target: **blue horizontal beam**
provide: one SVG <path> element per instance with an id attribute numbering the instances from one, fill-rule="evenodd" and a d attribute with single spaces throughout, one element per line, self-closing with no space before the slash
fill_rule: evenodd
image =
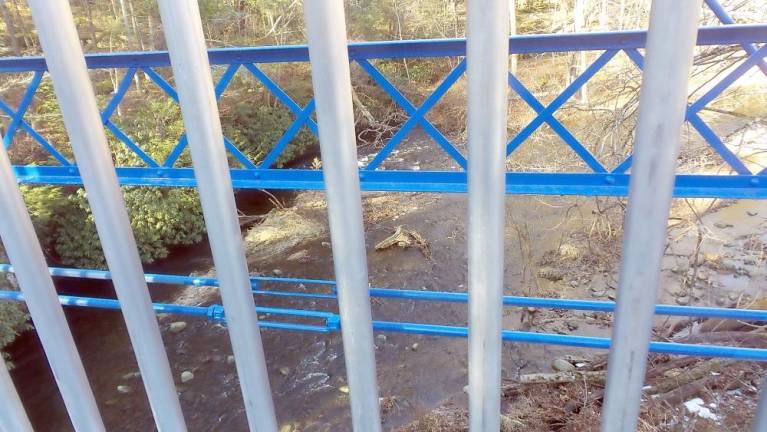
<path id="1" fill-rule="evenodd" d="M 163 313 L 205 317 L 214 321 L 225 322 L 225 315 L 223 311 L 223 306 L 215 304 L 205 307 L 160 303 L 153 303 L 153 308 L 156 313 Z M 58 295 L 61 305 L 80 307 L 114 310 L 120 310 L 121 308 L 119 300 L 87 297 Z M 317 325 L 260 320 L 259 324 L 261 328 L 300 331 L 309 331 L 327 333 L 333 331 L 326 325 Z M 304 313 L 313 311 L 300 311 L 272 308 L 256 308 L 259 312 L 277 315 L 306 316 Z M 22 293 L 15 291 L 0 291 L 0 300 L 13 301 L 25 301 Z M 335 314 L 326 313 L 330 316 Z"/>
<path id="2" fill-rule="evenodd" d="M 519 54 L 645 48 L 646 31 L 631 31 L 558 34 L 526 35 L 510 37 L 510 53 Z M 349 44 L 349 56 L 351 60 L 366 59 L 417 58 L 456 56 L 465 56 L 465 39 L 432 39 L 420 40 L 360 42 Z M 209 50 L 210 64 L 221 65 L 254 63 L 308 62 L 308 51 L 305 45 L 292 45 L 213 49 Z M 170 63 L 167 51 L 148 51 L 141 52 L 102 53 L 86 55 L 86 62 L 89 69 L 154 67 L 169 67 Z M 735 45 L 767 42 L 767 25 L 734 25 L 700 28 L 697 45 Z M 0 57 L 0 73 L 48 70 L 44 57 Z"/>
<path id="3" fill-rule="evenodd" d="M 510 194 L 606 196 L 627 196 L 630 175 L 607 173 L 528 173 L 515 172 L 506 174 L 506 191 Z M 360 170 L 361 188 L 366 191 L 466 193 L 466 173 L 457 171 Z M 678 198 L 721 198 L 762 199 L 767 198 L 767 175 L 703 175 L 681 174 L 677 176 L 674 196 Z M 318 190 L 325 190 L 321 170 L 285 169 L 231 169 L 233 187 L 240 189 Z M 117 169 L 118 178 L 123 186 L 181 187 L 197 187 L 192 168 L 161 168 L 123 167 Z M 41 184 L 70 185 L 78 186 L 82 184 L 77 167 L 47 166 L 13 166 L 19 183 L 32 185 Z"/>
<path id="4" fill-rule="evenodd" d="M 727 346 L 674 343 L 669 342 L 650 342 L 650 352 L 695 356 L 728 358 L 755 361 L 767 361 L 767 349 L 748 348 Z M 596 349 L 610 349 L 611 342 L 609 338 L 504 330 L 502 334 L 503 340 L 507 342 L 567 346 Z M 455 337 L 468 338 L 468 327 L 459 326 L 373 320 L 373 330 L 432 336 Z M 205 317 L 211 320 L 225 323 L 225 314 L 222 306 L 214 305 L 203 307 L 173 304 L 153 303 L 154 310 L 158 313 L 169 313 Z M 340 330 L 340 320 L 337 314 L 327 313 L 325 325 L 319 325 L 261 320 L 259 324 L 261 328 L 308 332 L 329 333 Z M 120 310 L 119 300 L 85 297 L 59 296 L 60 304 L 67 306 Z M 0 300 L 17 301 L 24 301 L 24 295 L 15 291 L 0 291 Z M 287 315 L 305 316 L 295 312 L 308 313 L 312 311 L 290 311 Z M 273 314 L 282 309 L 276 308 L 263 308 L 271 310 Z"/>
<path id="5" fill-rule="evenodd" d="M 301 278 L 292 278 L 261 276 L 251 276 L 251 287 L 254 294 L 285 297 L 336 299 L 335 290 L 336 282 L 332 280 Z M 656 314 L 662 315 L 729 319 L 749 321 L 767 321 L 767 311 L 763 310 L 667 305 L 656 305 Z M 608 301 L 559 299 L 505 295 L 503 301 L 505 306 L 546 308 L 604 312 L 609 313 L 614 311 L 616 303 Z M 385 288 L 370 288 L 370 297 L 427 301 L 468 303 L 468 294 L 464 292 L 431 291 Z M 145 280 L 151 284 L 162 284 L 183 285 L 200 287 L 207 286 L 219 287 L 218 279 L 214 278 L 163 274 L 145 274 Z M 102 270 L 49 267 L 50 276 L 100 280 L 111 280 L 111 272 Z M 260 290 L 261 282 L 269 282 L 285 284 L 306 284 L 330 286 L 334 293 L 313 293 L 289 291 Z M 13 265 L 0 263 L 0 273 L 14 273 Z M 333 314 L 326 312 L 315 312 L 311 317 L 329 319 Z M 284 315 L 286 309 L 280 309 Z M 269 312 L 264 309 L 259 312 Z"/>
<path id="6" fill-rule="evenodd" d="M 650 342 L 650 352 L 678 355 L 730 358 L 740 360 L 761 361 L 767 361 L 767 349 L 747 348 L 739 347 L 661 342 Z M 566 346 L 596 349 L 610 349 L 611 342 L 609 338 L 518 331 L 504 330 L 502 334 L 502 339 L 507 342 Z M 374 330 L 434 336 L 459 337 L 468 338 L 468 328 L 460 326 L 454 326 L 384 321 L 373 321 Z"/>

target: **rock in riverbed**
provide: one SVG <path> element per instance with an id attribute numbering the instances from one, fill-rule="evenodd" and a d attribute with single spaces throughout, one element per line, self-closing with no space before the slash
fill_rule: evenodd
<path id="1" fill-rule="evenodd" d="M 194 379 L 194 374 L 190 371 L 186 370 L 188 371 L 183 371 L 180 376 L 181 380 L 182 383 L 186 383 Z"/>
<path id="2" fill-rule="evenodd" d="M 184 330 L 187 326 L 187 323 L 183 321 L 178 321 L 170 324 L 169 329 L 170 333 L 179 333 Z"/>
<path id="3" fill-rule="evenodd" d="M 573 371 L 576 369 L 573 364 L 561 358 L 556 358 L 558 359 L 553 360 L 551 364 L 552 369 L 559 372 L 566 372 Z"/>

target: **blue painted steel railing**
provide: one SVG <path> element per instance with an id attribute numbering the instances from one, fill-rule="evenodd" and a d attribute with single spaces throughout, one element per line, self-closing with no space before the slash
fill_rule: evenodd
<path id="1" fill-rule="evenodd" d="M 317 279 L 270 277 L 254 277 L 250 279 L 254 295 L 335 300 L 335 281 Z M 257 307 L 257 312 L 282 317 L 293 317 L 303 321 L 311 320 L 316 323 L 259 320 L 261 327 L 272 329 L 329 333 L 340 330 L 340 320 L 338 314 L 326 311 L 268 307 Z M 652 352 L 672 354 L 730 358 L 744 360 L 767 361 L 767 349 L 678 343 L 652 342 L 650 348 Z M 598 349 L 610 349 L 610 338 L 503 330 L 503 340 L 509 342 L 556 345 Z M 731 319 L 747 321 L 767 321 L 767 311 L 757 310 L 667 305 L 656 305 L 656 314 L 660 315 L 702 318 Z M 514 307 L 530 307 L 605 312 L 614 312 L 615 302 L 511 296 L 504 296 L 504 305 Z M 461 326 L 373 320 L 374 330 L 437 336 L 468 337 L 468 328 Z M 467 303 L 468 293 L 382 288 L 370 288 L 371 297 L 407 300 Z M 212 305 L 205 307 L 158 303 L 153 306 L 158 313 L 170 313 L 203 317 L 220 322 L 226 322 L 222 305 Z M 167 284 L 197 286 L 218 286 L 218 280 L 214 278 L 159 274 L 145 274 L 146 281 L 151 284 Z M 67 296 L 61 295 L 60 301 L 62 305 L 106 309 L 120 309 L 119 302 L 113 299 Z M 51 276 L 58 277 L 104 280 L 111 280 L 109 271 L 62 268 L 49 268 Z M 317 293 L 298 291 L 266 290 L 260 287 L 260 283 L 299 284 L 310 284 L 330 287 L 330 293 Z M 23 301 L 23 294 L 13 291 L 0 291 L 0 300 Z M 13 273 L 13 266 L 0 263 L 0 273 Z"/>
<path id="2" fill-rule="evenodd" d="M 419 107 L 409 101 L 371 61 L 381 59 L 457 57 L 465 56 L 465 41 L 459 39 L 353 43 L 349 45 L 349 55 L 410 117 L 360 171 L 362 190 L 384 191 L 466 192 L 466 158 L 448 138 L 425 116 L 465 72 L 466 60 L 461 60 Z M 541 125 L 547 124 L 589 168 L 590 172 L 508 172 L 507 193 L 544 194 L 605 195 L 622 196 L 627 195 L 631 155 L 614 167 L 607 167 L 554 116 L 591 78 L 622 51 L 641 70 L 643 58 L 639 50 L 644 48 L 646 33 L 641 31 L 518 36 L 510 39 L 510 54 L 559 53 L 585 50 L 602 52 L 588 68 L 546 106 L 516 76 L 509 74 L 509 87 L 538 114 L 510 140 L 506 151 L 511 157 Z M 262 47 L 209 50 L 211 64 L 226 67 L 215 87 L 216 96 L 220 98 L 240 69 L 252 75 L 294 114 L 295 119 L 263 160 L 257 166 L 230 139 L 224 139 L 227 150 L 241 166 L 230 170 L 235 188 L 300 189 L 324 189 L 321 170 L 273 168 L 274 163 L 303 126 L 316 134 L 317 126 L 312 117 L 315 105 L 312 99 L 303 107 L 293 100 L 259 65 L 274 63 L 309 61 L 306 46 L 270 46 Z M 700 116 L 699 112 L 754 66 L 765 69 L 767 47 L 754 45 L 767 43 L 767 25 L 729 25 L 703 28 L 699 31 L 698 46 L 739 45 L 748 53 L 748 57 L 688 107 L 687 120 L 731 169 L 732 175 L 683 174 L 677 176 L 675 197 L 767 198 L 767 168 L 753 173 Z M 178 102 L 176 91 L 156 69 L 170 66 L 167 52 L 90 54 L 86 58 L 89 69 L 126 69 L 117 90 L 102 112 L 103 125 L 141 159 L 145 167 L 117 167 L 119 179 L 125 185 L 166 186 L 196 186 L 192 169 L 176 166 L 187 144 L 184 134 L 164 161 L 155 160 L 111 120 L 130 87 L 135 74 L 141 70 L 172 99 Z M 81 185 L 78 168 L 48 140 L 23 119 L 47 70 L 43 57 L 0 58 L 0 73 L 33 72 L 33 77 L 16 109 L 0 99 L 0 111 L 11 117 L 4 139 L 4 146 L 10 147 L 18 131 L 24 131 L 58 162 L 58 166 L 14 166 L 21 183 Z M 416 126 L 420 126 L 461 169 L 452 171 L 383 170 L 381 165 Z"/>

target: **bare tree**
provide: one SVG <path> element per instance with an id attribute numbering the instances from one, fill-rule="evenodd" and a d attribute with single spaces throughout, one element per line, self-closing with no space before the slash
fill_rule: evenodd
<path id="1" fill-rule="evenodd" d="M 508 0 L 509 14 L 509 31 L 512 36 L 517 34 L 516 4 L 516 0 Z M 509 68 L 511 73 L 515 75 L 517 74 L 518 55 L 512 53 Z"/>
<path id="2" fill-rule="evenodd" d="M 18 38 L 17 33 L 15 22 L 12 16 L 5 3 L 5 0 L 0 0 L 0 14 L 2 14 L 2 18 L 6 28 L 6 36 L 7 42 L 11 47 L 14 55 L 19 56 L 21 55 L 21 49 Z"/>
<path id="3" fill-rule="evenodd" d="M 602 32 L 608 30 L 608 0 L 600 0 L 599 26 L 599 28 Z"/>
<path id="4" fill-rule="evenodd" d="M 585 31 L 586 24 L 585 15 L 585 4 L 586 0 L 575 0 L 573 14 L 574 18 L 574 32 L 579 33 Z M 579 75 L 586 69 L 586 51 L 578 51 L 574 57 L 574 63 L 571 67 L 571 82 Z M 588 103 L 588 91 L 585 83 L 579 90 L 578 98 L 580 103 L 584 104 Z"/>

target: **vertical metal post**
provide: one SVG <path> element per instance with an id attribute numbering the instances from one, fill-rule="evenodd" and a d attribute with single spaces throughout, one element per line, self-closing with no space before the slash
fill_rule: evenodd
<path id="1" fill-rule="evenodd" d="M 0 359 L 3 363 L 0 367 L 0 431 L 27 432 L 32 432 L 33 430 L 22 403 L 19 397 L 3 359 Z"/>
<path id="2" fill-rule="evenodd" d="M 95 399 L 90 387 L 80 358 L 47 267 L 45 259 L 21 194 L 17 186 L 5 148 L 0 147 L 0 230 L 0 234 L 8 256 L 15 269 L 15 273 L 38 335 L 40 339 L 74 427 L 78 431 L 103 431 L 104 427 Z"/>
<path id="3" fill-rule="evenodd" d="M 675 178 L 676 161 L 679 150 L 681 128 L 684 121 L 688 90 L 688 83 L 693 58 L 701 0 L 653 0 L 647 40 L 647 52 L 641 91 L 628 205 L 623 244 L 623 254 L 609 363 L 606 393 L 602 419 L 602 430 L 632 432 L 636 429 L 653 321 L 654 307 L 658 291 L 661 261 L 666 237 L 666 229 Z"/>
<path id="4" fill-rule="evenodd" d="M 504 0 L 468 0 L 467 5 L 467 67 L 468 89 L 468 238 L 469 334 L 469 406 L 470 428 L 472 432 L 497 432 L 500 427 L 502 323 L 504 265 L 505 181 L 505 151 L 507 131 L 508 27 L 508 2 Z"/>
<path id="5" fill-rule="evenodd" d="M 754 422 L 752 426 L 752 432 L 762 432 L 767 431 L 767 377 L 765 377 L 762 382 L 759 402 L 756 411 Z"/>
<path id="6" fill-rule="evenodd" d="M 111 156 L 108 151 L 106 138 L 68 0 L 28 0 L 60 107 L 87 194 L 105 256 L 113 277 L 114 284 L 157 426 L 160 431 L 182 431 L 186 429 L 167 357 L 144 277 L 141 263 Z"/>
<path id="7" fill-rule="evenodd" d="M 249 425 L 252 431 L 270 432 L 278 429 L 272 400 L 266 363 L 241 235 L 223 137 L 197 0 L 159 0 L 159 7 L 185 125 L 215 266 L 220 282 L 220 288 Z"/>
<path id="8" fill-rule="evenodd" d="M 376 432 L 381 430 L 368 282 L 367 266 L 359 180 L 351 89 L 351 83 L 343 0 L 304 0 L 304 9 L 315 98 L 332 244 L 346 367 L 350 391 L 353 427 L 356 432 Z"/>

